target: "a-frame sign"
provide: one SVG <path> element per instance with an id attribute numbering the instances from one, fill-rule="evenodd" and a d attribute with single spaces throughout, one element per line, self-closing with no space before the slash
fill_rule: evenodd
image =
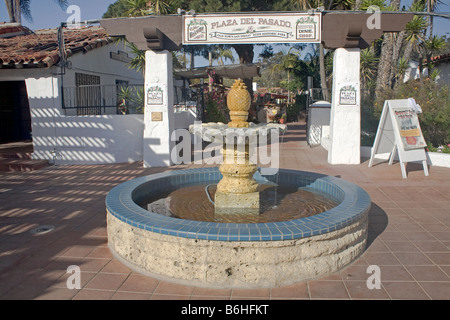
<path id="1" fill-rule="evenodd" d="M 384 104 L 376 136 L 369 161 L 369 167 L 373 166 L 373 161 L 376 154 L 386 153 L 390 153 L 389 161 L 389 165 L 393 164 L 394 157 L 398 154 L 403 178 L 407 178 L 405 163 L 416 161 L 422 161 L 425 176 L 429 176 L 427 164 L 427 159 L 425 151 L 426 144 L 421 131 L 417 113 L 417 106 L 413 99 L 400 99 L 398 100 L 386 100 Z"/>

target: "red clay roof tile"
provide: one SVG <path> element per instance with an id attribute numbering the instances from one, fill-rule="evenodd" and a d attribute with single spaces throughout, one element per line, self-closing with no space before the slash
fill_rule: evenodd
<path id="1" fill-rule="evenodd" d="M 7 68 L 24 67 L 23 63 L 27 63 L 26 67 L 40 67 L 44 66 L 49 67 L 59 62 L 58 29 L 54 29 L 38 30 L 31 34 L 24 34 L 8 38 L 1 38 L 2 25 L 0 23 L 0 67 Z M 103 28 L 99 27 L 87 27 L 79 29 L 64 29 L 64 40 L 66 55 L 69 56 L 78 52 L 85 52 L 98 47 L 108 44 L 112 41 Z"/>

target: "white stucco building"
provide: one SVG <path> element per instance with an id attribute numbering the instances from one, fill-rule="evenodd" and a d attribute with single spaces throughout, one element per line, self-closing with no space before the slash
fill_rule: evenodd
<path id="1" fill-rule="evenodd" d="M 115 42 L 107 36 L 104 29 L 99 27 L 88 27 L 80 29 L 65 29 L 60 34 L 57 29 L 33 31 L 16 24 L 0 24 L 0 96 L 4 97 L 0 100 L 0 142 L 33 139 L 33 158 L 44 159 L 60 164 L 78 164 L 116 163 L 142 160 L 143 114 L 137 114 L 133 108 L 119 108 L 121 101 L 120 89 L 127 87 L 136 90 L 143 88 L 144 78 L 142 73 L 131 69 L 127 63 L 131 59 L 125 42 Z"/>

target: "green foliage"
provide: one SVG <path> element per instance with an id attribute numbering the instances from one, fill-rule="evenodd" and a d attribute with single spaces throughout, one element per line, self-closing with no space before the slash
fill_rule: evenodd
<path id="1" fill-rule="evenodd" d="M 295 102 L 295 103 L 287 105 L 286 110 L 286 117 L 288 122 L 294 122 L 298 121 L 298 119 L 299 113 L 306 110 L 306 105 L 307 95 L 296 95 Z"/>
<path id="2" fill-rule="evenodd" d="M 434 147 L 447 146 L 450 142 L 450 89 L 448 85 L 439 85 L 427 78 L 420 83 L 416 81 L 410 81 L 400 85 L 394 90 L 387 90 L 379 95 L 377 104 L 382 107 L 384 100 L 395 99 L 406 99 L 412 97 L 421 106 L 423 113 L 419 115 L 420 124 L 425 140 Z"/>
<path id="3" fill-rule="evenodd" d="M 126 4 L 124 1 L 120 0 L 114 3 L 109 5 L 107 10 L 103 15 L 102 17 L 103 19 L 110 18 L 122 17 L 125 13 L 127 10 Z"/>
<path id="4" fill-rule="evenodd" d="M 225 123 L 228 122 L 226 113 L 225 109 L 226 109 L 224 101 L 217 93 L 213 91 L 214 92 L 209 92 L 204 94 L 205 104 L 205 122 L 221 122 Z"/>

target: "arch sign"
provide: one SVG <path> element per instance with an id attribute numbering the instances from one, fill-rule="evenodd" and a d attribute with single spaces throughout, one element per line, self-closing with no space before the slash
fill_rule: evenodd
<path id="1" fill-rule="evenodd" d="M 183 16 L 183 45 L 216 44 L 244 44 L 267 43 L 321 43 L 321 27 L 322 17 L 321 13 L 288 13 L 266 14 L 262 13 L 260 14 L 228 14 Z"/>

